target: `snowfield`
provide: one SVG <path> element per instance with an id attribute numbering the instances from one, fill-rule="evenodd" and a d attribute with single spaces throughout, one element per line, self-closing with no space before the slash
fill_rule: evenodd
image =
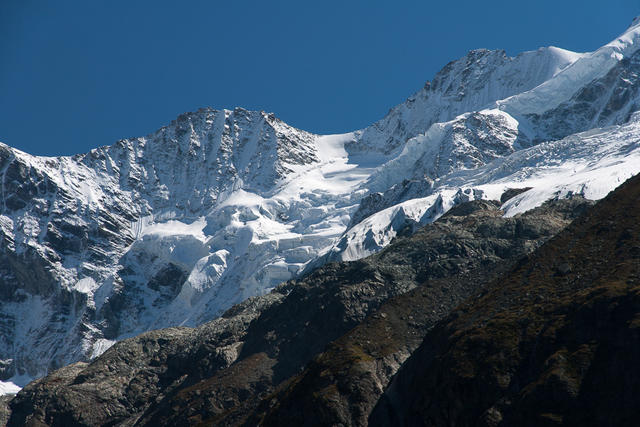
<path id="1" fill-rule="evenodd" d="M 125 140 L 72 157 L 37 157 L 0 144 L 1 205 L 0 213 L 0 394 L 14 393 L 25 383 L 67 363 L 95 358 L 115 342 L 151 329 L 180 325 L 195 326 L 216 317 L 241 300 L 268 292 L 279 284 L 328 261 L 353 261 L 378 251 L 398 236 L 437 219 L 455 204 L 476 199 L 498 199 L 507 189 L 532 187 L 503 204 L 505 215 L 516 215 L 552 199 L 579 194 L 590 199 L 599 199 L 640 170 L 640 114 L 634 114 L 640 101 L 640 24 L 636 22 L 620 37 L 592 53 L 578 54 L 550 46 L 510 58 L 502 51 L 477 50 L 445 66 L 430 83 L 369 128 L 341 135 L 316 135 L 290 127 L 271 114 L 240 109 L 222 110 L 205 109 L 182 115 L 171 124 L 146 137 Z"/>

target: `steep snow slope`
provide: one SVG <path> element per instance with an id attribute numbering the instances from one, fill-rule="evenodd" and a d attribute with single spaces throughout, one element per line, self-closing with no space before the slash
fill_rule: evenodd
<path id="1" fill-rule="evenodd" d="M 511 97 L 497 102 L 499 108 L 507 110 L 514 115 L 541 114 L 557 106 L 570 98 L 578 91 L 583 88 L 585 84 L 603 77 L 613 68 L 626 58 L 633 56 L 639 50 L 640 36 L 640 22 L 634 20 L 632 24 L 626 31 L 613 41 L 591 53 L 583 55 L 552 78 L 539 85 L 533 90 L 517 94 Z"/>
<path id="2" fill-rule="evenodd" d="M 344 135 L 320 136 L 292 128 L 270 114 L 239 109 L 218 111 L 209 109 L 183 115 L 168 126 L 144 138 L 130 139 L 77 156 L 54 158 L 35 157 L 3 145 L 0 151 L 0 380 L 12 379 L 18 385 L 57 366 L 99 355 L 116 340 L 153 328 L 175 325 L 195 325 L 220 315 L 226 308 L 250 296 L 264 293 L 279 283 L 330 259 L 353 260 L 379 250 L 395 236 L 436 218 L 456 203 L 477 198 L 497 198 L 506 187 L 535 187 L 504 205 L 511 215 L 571 191 L 599 198 L 627 176 L 640 170 L 637 161 L 638 122 L 630 114 L 637 109 L 639 60 L 635 51 L 637 27 L 633 27 L 617 41 L 591 54 L 576 54 L 556 48 L 545 48 L 510 58 L 501 51 L 477 50 L 447 65 L 432 82 L 369 128 Z M 525 110 L 519 96 L 541 106 L 553 85 L 561 87 L 547 109 Z M 569 136 L 599 126 L 611 126 L 605 129 Z M 613 61 L 603 60 L 607 52 L 616 54 Z"/>
<path id="3" fill-rule="evenodd" d="M 404 103 L 395 107 L 381 120 L 362 131 L 356 133 L 356 140 L 347 146 L 349 151 L 353 155 L 363 152 L 368 154 L 377 153 L 387 160 L 397 153 L 408 139 L 427 131 L 432 124 L 451 120 L 460 114 L 484 108 L 494 102 L 533 88 L 546 81 L 584 55 L 553 47 L 548 47 L 522 53 L 514 58 L 508 57 L 503 50 L 494 51 L 482 49 L 472 51 L 464 57 L 448 64 L 427 84 Z"/>

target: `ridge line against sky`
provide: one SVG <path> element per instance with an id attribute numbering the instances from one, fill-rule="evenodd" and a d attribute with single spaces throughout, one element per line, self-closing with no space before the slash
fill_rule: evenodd
<path id="1" fill-rule="evenodd" d="M 48 2 L 7 0 L 0 7 L 0 141 L 35 155 L 66 155 L 78 153 L 128 137 L 143 136 L 169 123 L 181 113 L 203 107 L 224 108 L 240 107 L 272 112 L 292 126 L 316 133 L 341 133 L 368 126 L 416 91 L 443 66 L 474 48 L 505 49 L 509 55 L 550 45 L 576 51 L 592 51 L 622 33 L 640 11 L 640 0 L 540 2 L 518 5 L 502 0 L 490 2 L 361 1 L 312 3 L 287 1 L 259 2 L 219 2 L 191 1 L 187 5 L 170 2 L 78 1 Z"/>

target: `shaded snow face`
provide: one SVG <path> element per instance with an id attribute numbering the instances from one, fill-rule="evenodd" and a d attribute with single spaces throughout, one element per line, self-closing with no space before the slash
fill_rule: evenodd
<path id="1" fill-rule="evenodd" d="M 78 156 L 54 158 L 35 157 L 0 144 L 1 201 L 0 210 L 0 378 L 6 391 L 61 365 L 98 356 L 115 341 L 153 328 L 178 325 L 192 326 L 214 318 L 240 300 L 267 292 L 278 284 L 328 260 L 354 260 L 380 250 L 393 239 L 436 219 L 456 204 L 475 199 L 499 199 L 505 188 L 533 188 L 504 203 L 505 214 L 516 215 L 551 198 L 578 194 L 598 199 L 640 168 L 637 154 L 640 131 L 633 112 L 637 109 L 637 26 L 594 53 L 578 54 L 551 47 L 509 58 L 501 51 L 477 50 L 448 65 L 425 87 L 367 129 L 343 135 L 317 136 L 288 126 L 270 114 L 239 109 L 218 111 L 209 109 L 182 115 L 168 126 L 143 138 L 128 139 Z"/>
<path id="2" fill-rule="evenodd" d="M 625 57 L 614 65 L 603 77 L 595 79 L 581 88 L 568 100 L 561 103 L 557 106 L 542 113 L 525 115 L 522 119 L 530 123 L 529 128 L 536 129 L 537 134 L 532 137 L 539 141 L 559 139 L 581 130 L 620 124 L 627 122 L 633 112 L 637 110 L 640 97 L 640 52 L 636 52 L 629 57 Z"/>

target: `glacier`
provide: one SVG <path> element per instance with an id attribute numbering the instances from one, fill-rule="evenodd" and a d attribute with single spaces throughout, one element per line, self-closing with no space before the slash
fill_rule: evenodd
<path id="1" fill-rule="evenodd" d="M 445 66 L 429 83 L 370 127 L 341 135 L 317 135 L 291 127 L 269 112 L 205 109 L 181 115 L 172 123 L 145 137 L 127 139 L 71 157 L 36 157 L 0 143 L 1 197 L 0 224 L 0 393 L 11 393 L 30 380 L 69 363 L 96 357 L 117 341 L 151 329 L 173 326 L 194 326 L 213 319 L 238 302 L 259 295 L 326 262 L 356 260 L 380 250 L 394 239 L 436 219 L 456 204 L 475 199 L 499 199 L 507 189 L 530 188 L 503 203 L 504 215 L 517 215 L 550 199 L 576 195 L 598 200 L 640 169 L 640 116 L 636 113 L 640 96 L 640 23 L 635 23 L 616 40 L 591 53 L 575 53 L 551 46 L 509 58 L 504 51 L 475 50 Z"/>

